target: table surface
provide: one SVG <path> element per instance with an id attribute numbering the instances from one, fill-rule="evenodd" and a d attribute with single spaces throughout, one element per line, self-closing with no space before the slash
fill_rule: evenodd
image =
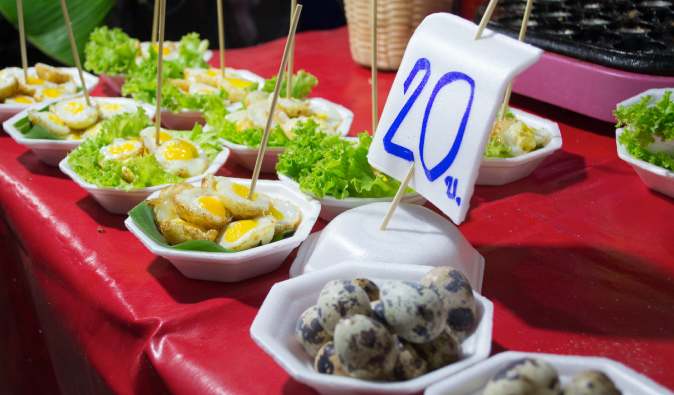
<path id="1" fill-rule="evenodd" d="M 287 278 L 296 249 L 277 271 L 235 284 L 185 279 L 169 262 L 150 253 L 122 224 L 126 216 L 109 214 L 57 168 L 46 166 L 32 153 L 3 133 L 0 137 L 0 209 L 5 226 L 1 233 L 0 310 L 7 321 L 0 326 L 0 352 L 4 353 L 0 383 L 1 393 L 30 393 L 117 394 L 163 393 L 186 394 L 315 393 L 312 389 L 291 379 L 249 336 L 249 327 L 271 286 Z M 495 306 L 492 354 L 508 350 L 599 356 L 615 359 L 674 390 L 674 288 L 672 280 L 674 276 L 674 200 L 647 189 L 629 165 L 617 157 L 613 126 L 516 95 L 512 105 L 560 123 L 564 147 L 546 159 L 530 177 L 502 187 L 476 187 L 467 220 L 458 228 L 487 261 L 482 292 Z M 330 31 L 301 33 L 297 36 L 295 66 L 317 75 L 319 82 L 312 95 L 342 104 L 356 113 L 351 134 L 370 128 L 370 70 L 357 66 L 350 57 L 346 28 Z M 285 41 L 281 40 L 255 47 L 227 52 L 228 66 L 247 69 L 267 78 L 277 72 Z M 379 73 L 379 103 L 382 110 L 395 73 Z M 250 177 L 250 173 L 229 161 L 217 175 Z M 111 90 L 100 85 L 92 94 L 105 97 Z M 320 219 L 313 231 L 326 226 Z"/>

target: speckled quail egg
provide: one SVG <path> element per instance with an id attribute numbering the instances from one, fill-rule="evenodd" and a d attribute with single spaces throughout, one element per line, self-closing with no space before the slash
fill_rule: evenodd
<path id="1" fill-rule="evenodd" d="M 218 231 L 213 229 L 206 229 L 195 224 L 189 223 L 179 218 L 175 218 L 171 219 L 166 219 L 160 223 L 160 230 L 169 245 L 174 245 L 193 240 L 202 240 L 215 241 L 218 235 Z"/>
<path id="2" fill-rule="evenodd" d="M 428 365 L 428 372 L 433 371 L 455 362 L 459 360 L 461 351 L 459 340 L 449 327 L 446 325 L 440 335 L 430 342 L 419 344 L 412 344 L 420 357 L 424 359 Z"/>
<path id="3" fill-rule="evenodd" d="M 50 88 L 38 89 L 33 89 L 31 95 L 30 90 L 23 93 L 26 94 L 30 94 L 35 100 L 39 102 L 49 100 L 53 100 L 67 95 L 67 93 L 62 90 L 56 88 L 48 87 Z"/>
<path id="4" fill-rule="evenodd" d="M 152 154 L 156 151 L 156 126 L 152 126 L 144 129 L 139 132 L 140 137 L 146 150 Z M 160 145 L 174 138 L 174 136 L 168 131 L 162 128 L 160 130 Z"/>
<path id="5" fill-rule="evenodd" d="M 428 363 L 420 357 L 417 352 L 411 344 L 401 339 L 396 334 L 393 337 L 395 348 L 397 352 L 397 357 L 395 365 L 390 378 L 391 381 L 404 381 L 416 378 L 426 373 L 428 369 Z"/>
<path id="6" fill-rule="evenodd" d="M 208 167 L 208 158 L 201 147 L 196 143 L 183 139 L 175 138 L 161 144 L 156 150 L 154 154 L 162 169 L 167 172 L 183 178 L 189 178 L 204 173 Z"/>
<path id="7" fill-rule="evenodd" d="M 370 317 L 376 320 L 382 324 L 391 334 L 395 334 L 395 330 L 390 326 L 388 324 L 385 319 L 384 314 L 384 308 L 380 299 L 376 301 L 370 301 L 371 308 L 371 312 Z"/>
<path id="8" fill-rule="evenodd" d="M 61 100 L 56 103 L 53 108 L 53 112 L 67 125 L 73 129 L 84 129 L 95 124 L 98 120 L 99 116 L 99 108 L 98 101 L 90 97 L 90 105 L 88 105 L 84 97 L 76 97 Z"/>
<path id="9" fill-rule="evenodd" d="M 512 394 L 531 395 L 558 395 L 560 392 L 560 384 L 557 372 L 552 366 L 545 362 L 537 359 L 529 358 L 515 361 L 503 367 L 497 371 L 487 384 L 484 391 L 483 395 L 508 395 Z"/>
<path id="10" fill-rule="evenodd" d="M 334 337 L 335 351 L 343 367 L 351 377 L 369 380 L 384 380 L 389 377 L 396 363 L 397 355 L 392 336 L 381 324 L 366 315 L 356 314 L 341 319 L 334 328 Z"/>
<path id="11" fill-rule="evenodd" d="M 277 221 L 275 228 L 275 236 L 282 234 L 285 232 L 297 229 L 299 227 L 301 220 L 301 212 L 299 208 L 287 200 L 279 199 L 274 199 L 270 208 L 270 213 Z"/>
<path id="12" fill-rule="evenodd" d="M 17 79 L 12 75 L 8 73 L 3 72 L 0 76 L 0 100 L 4 100 L 18 93 L 19 89 L 19 83 Z"/>
<path id="13" fill-rule="evenodd" d="M 241 251 L 255 247 L 261 244 L 264 245 L 270 243 L 274 233 L 275 219 L 263 216 L 250 219 L 241 220 L 232 222 L 221 229 L 216 242 L 223 247 L 235 251 Z"/>
<path id="14" fill-rule="evenodd" d="M 116 138 L 110 144 L 100 148 L 99 152 L 104 156 L 103 161 L 111 160 L 111 159 L 123 161 L 135 156 L 142 155 L 144 147 L 141 141 L 136 138 Z"/>
<path id="15" fill-rule="evenodd" d="M 345 280 L 333 280 L 328 283 L 322 288 L 317 301 L 318 312 L 321 322 L 321 324 L 328 334 L 333 335 L 335 326 L 339 320 L 348 315 L 362 314 L 368 316 L 371 312 L 371 308 L 369 299 L 366 293 L 363 289 L 349 281 Z"/>
<path id="16" fill-rule="evenodd" d="M 437 294 L 430 289 L 416 283 L 405 281 L 392 281 L 382 287 L 380 291 L 380 299 L 383 305 L 386 322 L 392 327 L 401 338 L 414 343 L 424 343 L 433 340 L 442 332 L 446 322 L 447 315 Z"/>
<path id="17" fill-rule="evenodd" d="M 311 357 L 315 357 L 324 344 L 332 340 L 332 336 L 326 333 L 320 322 L 320 319 L 318 315 L 318 308 L 314 305 L 303 312 L 297 322 L 295 330 L 295 337 L 301 346 Z"/>
<path id="18" fill-rule="evenodd" d="M 379 288 L 373 281 L 366 278 L 356 278 L 351 280 L 351 282 L 357 285 L 363 289 L 367 294 L 371 302 L 379 300 L 379 295 L 380 291 Z"/>
<path id="19" fill-rule="evenodd" d="M 217 93 L 219 92 L 219 88 L 202 83 L 194 82 L 195 83 L 191 83 L 189 88 L 188 93 L 192 95 L 195 94 L 210 94 Z"/>
<path id="20" fill-rule="evenodd" d="M 155 222 L 158 226 L 166 219 L 174 219 L 179 218 L 173 199 L 179 193 L 185 190 L 194 189 L 192 185 L 185 183 L 180 183 L 176 184 L 170 185 L 161 190 L 158 196 L 154 200 L 148 201 L 148 204 L 153 207 L 155 218 Z"/>
<path id="21" fill-rule="evenodd" d="M 72 75 L 60 69 L 46 64 L 40 63 L 36 63 L 34 69 L 39 78 L 53 83 L 60 84 L 68 82 L 73 79 Z"/>
<path id="22" fill-rule="evenodd" d="M 581 372 L 575 375 L 564 390 L 563 395 L 621 395 L 622 391 L 618 390 L 612 380 L 606 375 L 603 372 L 590 370 Z"/>
<path id="23" fill-rule="evenodd" d="M 176 195 L 173 200 L 178 215 L 186 221 L 203 227 L 207 229 L 219 229 L 225 226 L 231 219 L 231 214 L 222 204 L 213 191 L 206 190 L 199 188 L 185 189 Z"/>
<path id="24" fill-rule="evenodd" d="M 50 112 L 45 111 L 29 110 L 28 115 L 29 121 L 34 125 L 40 125 L 49 132 L 56 136 L 63 137 L 71 133 L 71 129 L 56 115 Z"/>
<path id="25" fill-rule="evenodd" d="M 271 199 L 266 195 L 260 192 L 256 192 L 252 200 L 247 198 L 250 192 L 249 187 L 235 183 L 225 177 L 214 177 L 214 181 L 213 187 L 224 206 L 232 212 L 235 219 L 244 218 L 242 219 L 262 216 L 269 212 L 271 207 Z"/>
<path id="26" fill-rule="evenodd" d="M 348 377 L 349 375 L 342 365 L 335 351 L 334 343 L 333 341 L 329 341 L 323 345 L 317 353 L 314 360 L 314 369 L 319 373 L 329 374 L 337 376 L 344 376 Z"/>
<path id="27" fill-rule="evenodd" d="M 437 267 L 429 271 L 421 280 L 421 284 L 433 290 L 439 295 L 444 307 L 447 312 L 447 324 L 453 329 L 457 331 L 464 331 L 470 329 L 476 317 L 476 303 L 473 294 L 472 288 L 468 280 L 460 271 L 448 266 Z"/>
<path id="28" fill-rule="evenodd" d="M 120 103 L 103 102 L 99 103 L 100 117 L 101 119 L 106 120 L 112 117 L 112 116 L 124 113 L 135 113 L 137 109 L 136 105 L 129 103 Z"/>
<path id="29" fill-rule="evenodd" d="M 9 98 L 5 99 L 4 103 L 7 104 L 32 104 L 36 103 L 35 99 L 34 98 L 29 96 L 20 95 L 18 96 L 13 96 Z"/>

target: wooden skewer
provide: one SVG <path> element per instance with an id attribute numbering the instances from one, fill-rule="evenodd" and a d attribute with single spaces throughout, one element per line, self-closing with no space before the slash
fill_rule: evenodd
<path id="1" fill-rule="evenodd" d="M 408 171 L 389 208 L 385 217 L 380 226 L 379 230 L 385 230 L 396 208 L 399 204 L 410 181 L 414 173 L 414 163 L 413 161 Z"/>
<path id="2" fill-rule="evenodd" d="M 377 0 L 372 0 L 372 14 L 371 49 L 372 91 L 372 131 L 373 137 L 376 132 L 378 121 L 378 100 L 377 81 L 378 77 L 377 60 Z"/>
<path id="3" fill-rule="evenodd" d="M 161 124 L 161 117 L 162 77 L 163 53 L 163 49 L 165 25 L 165 0 L 156 0 L 160 1 L 159 20 L 159 30 L 158 53 L 157 79 L 156 102 L 156 118 L 155 143 L 158 148 L 160 144 Z"/>
<path id="4" fill-rule="evenodd" d="M 27 55 L 25 39 L 25 34 L 23 17 L 22 2 L 21 0 L 17 0 L 18 23 L 19 27 L 20 39 L 20 45 L 22 66 L 24 74 L 24 80 L 27 85 L 28 83 L 28 75 L 27 68 L 28 70 L 27 59 Z"/>
<path id="5" fill-rule="evenodd" d="M 525 12 L 523 16 L 521 30 L 518 39 L 519 41 L 523 41 L 525 36 L 530 15 L 532 6 L 532 0 L 528 0 L 526 5 Z M 507 89 L 504 100 L 502 105 L 499 119 L 504 120 L 508 109 L 509 102 L 512 91 L 514 81 L 511 81 Z"/>
<path id="6" fill-rule="evenodd" d="M 220 61 L 220 66 L 222 71 L 222 75 L 223 79 L 226 78 L 225 73 L 226 75 L 225 66 L 225 52 L 224 29 L 224 18 L 222 6 L 222 0 L 217 0 L 218 24 L 219 43 Z"/>
<path id="7" fill-rule="evenodd" d="M 478 27 L 478 30 L 474 39 L 475 40 L 480 39 L 486 26 L 487 25 L 496 6 L 499 0 L 490 0 L 488 7 L 487 7 L 480 23 Z"/>
<path id="8" fill-rule="evenodd" d="M 259 149 L 257 159 L 252 178 L 248 198 L 252 200 L 254 195 L 256 185 L 263 159 L 270 131 L 273 118 L 276 108 L 282 84 L 282 80 L 283 74 L 286 69 L 288 59 L 291 47 L 295 37 L 295 33 L 302 7 L 302 4 L 297 4 L 293 16 L 291 27 L 284 51 L 282 61 L 274 91 L 271 105 L 261 144 Z"/>
<path id="9" fill-rule="evenodd" d="M 72 26 L 70 21 L 66 4 L 64 0 L 60 0 L 62 11 L 67 29 L 74 58 L 78 71 L 81 83 L 82 90 L 88 106 L 91 106 L 90 100 L 88 92 L 84 78 L 82 68 L 73 33 Z"/>
<path id="10" fill-rule="evenodd" d="M 292 96 L 292 80 L 294 64 L 294 40 L 291 45 L 289 58 L 288 63 L 287 81 L 286 92 L 286 98 L 290 99 Z M 297 1 L 293 0 L 291 2 L 291 30 L 292 28 L 292 24 L 294 16 L 294 12 L 296 7 Z"/>
<path id="11" fill-rule="evenodd" d="M 153 48 L 156 43 L 158 26 L 157 27 L 158 21 L 159 8 L 160 6 L 161 0 L 155 0 L 154 6 L 153 19 L 152 28 L 151 41 L 151 45 Z"/>

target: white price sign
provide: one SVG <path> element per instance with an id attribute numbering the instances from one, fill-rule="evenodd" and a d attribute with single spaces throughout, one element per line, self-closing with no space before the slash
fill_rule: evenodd
<path id="1" fill-rule="evenodd" d="M 485 31 L 481 39 L 473 40 L 478 26 L 452 14 L 433 14 L 423 21 L 410 40 L 387 101 L 368 155 L 368 161 L 375 168 L 399 180 L 404 179 L 412 163 L 416 164 L 410 186 L 434 204 L 459 225 L 465 218 L 482 159 L 497 112 L 509 83 L 518 74 L 537 61 L 542 56 L 542 50 L 491 31 Z"/>

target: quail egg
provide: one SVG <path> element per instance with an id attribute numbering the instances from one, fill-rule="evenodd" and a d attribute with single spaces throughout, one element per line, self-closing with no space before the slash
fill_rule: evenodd
<path id="1" fill-rule="evenodd" d="M 219 89 L 213 86 L 212 86 L 202 83 L 195 82 L 191 84 L 190 85 L 188 92 L 190 95 L 199 94 L 209 94 L 218 93 Z"/>
<path id="2" fill-rule="evenodd" d="M 507 395 L 511 394 L 532 395 L 558 395 L 560 392 L 560 384 L 557 372 L 552 366 L 545 362 L 537 359 L 529 358 L 515 361 L 498 370 L 494 376 L 490 379 L 485 388 L 483 395 Z"/>
<path id="3" fill-rule="evenodd" d="M 476 316 L 476 304 L 470 283 L 464 275 L 459 271 L 451 267 L 446 266 L 444 267 L 437 267 L 429 271 L 421 280 L 421 284 L 433 290 L 438 294 L 447 313 L 447 324 L 453 329 L 457 331 L 463 331 L 468 330 L 472 326 Z"/>
<path id="4" fill-rule="evenodd" d="M 35 99 L 30 96 L 21 95 L 17 96 L 13 96 L 6 99 L 5 99 L 4 103 L 7 104 L 32 104 L 36 103 Z"/>
<path id="5" fill-rule="evenodd" d="M 3 72 L 0 76 L 0 100 L 6 99 L 12 96 L 18 92 L 19 88 L 19 83 L 17 79 L 13 76 L 8 73 Z"/>
<path id="6" fill-rule="evenodd" d="M 84 129 L 95 124 L 98 120 L 99 114 L 99 102 L 90 97 L 90 105 L 88 105 L 84 97 L 77 97 L 58 101 L 53 108 L 53 112 L 68 126 L 73 129 Z"/>
<path id="7" fill-rule="evenodd" d="M 39 125 L 52 134 L 56 136 L 63 137 L 71 133 L 71 129 L 56 115 L 50 112 L 45 111 L 29 110 L 28 115 L 29 121 L 34 125 Z"/>
<path id="8" fill-rule="evenodd" d="M 363 289 L 367 294 L 371 302 L 379 300 L 379 295 L 380 291 L 378 286 L 372 281 L 366 278 L 357 278 L 350 281 Z"/>
<path id="9" fill-rule="evenodd" d="M 385 319 L 384 314 L 384 309 L 381 300 L 380 300 L 370 302 L 371 308 L 371 312 L 370 317 L 376 320 L 382 324 L 391 334 L 395 334 L 395 330 L 390 326 L 388 324 Z"/>
<path id="10" fill-rule="evenodd" d="M 205 85 L 212 87 L 218 87 L 222 79 L 222 75 L 220 70 L 213 69 L 193 68 L 185 68 L 183 72 L 185 79 L 191 82 L 192 84 L 197 83 Z"/>
<path id="11" fill-rule="evenodd" d="M 137 108 L 134 104 L 130 103 L 121 103 L 101 102 L 99 105 L 100 115 L 101 119 L 106 120 L 112 117 L 112 116 L 124 113 L 132 113 L 136 112 Z"/>
<path id="12" fill-rule="evenodd" d="M 294 230 L 299 227 L 301 220 L 301 211 L 298 207 L 286 200 L 278 199 L 274 199 L 270 208 L 270 214 L 277 219 L 274 235 L 280 235 L 287 231 Z"/>
<path id="13" fill-rule="evenodd" d="M 333 280 L 325 285 L 322 289 L 317 300 L 318 313 L 321 324 L 328 334 L 333 335 L 335 326 L 339 320 L 348 315 L 362 314 L 368 316 L 371 312 L 371 308 L 369 299 L 366 293 L 363 289 L 349 281 L 345 280 Z"/>
<path id="14" fill-rule="evenodd" d="M 32 96 L 37 102 L 43 101 L 57 99 L 67 94 L 62 90 L 60 90 L 54 87 L 49 87 L 42 89 L 32 89 L 32 94 L 30 89 L 25 89 L 24 94 L 32 95 Z"/>
<path id="15" fill-rule="evenodd" d="M 602 372 L 598 371 L 584 371 L 575 375 L 565 389 L 563 393 L 565 395 L 620 395 L 623 393 L 616 388 L 612 380 Z"/>
<path id="16" fill-rule="evenodd" d="M 214 192 L 198 188 L 186 189 L 175 195 L 173 201 L 177 215 L 186 221 L 203 227 L 207 229 L 219 229 L 225 226 L 231 220 L 231 214 L 221 203 Z"/>
<path id="17" fill-rule="evenodd" d="M 162 47 L 162 54 L 163 60 L 174 60 L 180 58 L 179 47 L 179 43 L 170 41 L 164 41 Z M 149 57 L 149 50 L 151 43 L 149 42 L 140 43 L 141 55 L 144 59 Z M 153 46 L 155 53 L 158 53 L 159 49 L 159 45 L 155 43 Z"/>
<path id="18" fill-rule="evenodd" d="M 392 336 L 381 323 L 365 315 L 357 314 L 345 317 L 338 322 L 334 329 L 334 341 L 336 353 L 342 365 L 351 377 L 369 380 L 384 380 L 389 377 L 396 363 L 397 355 Z"/>
<path id="19" fill-rule="evenodd" d="M 188 178 L 204 173 L 208 167 L 208 159 L 202 148 L 197 144 L 188 140 L 178 138 L 174 138 L 163 143 L 157 148 L 154 154 L 162 169 L 167 172 L 183 178 Z"/>
<path id="20" fill-rule="evenodd" d="M 275 219 L 263 216 L 250 219 L 241 220 L 232 222 L 222 228 L 216 242 L 225 248 L 235 251 L 241 251 L 255 247 L 261 244 L 264 245 L 270 243 L 274 233 Z"/>
<path id="21" fill-rule="evenodd" d="M 74 81 L 71 81 L 56 85 L 56 89 L 61 91 L 65 94 L 74 94 L 78 92 L 78 88 Z"/>
<path id="22" fill-rule="evenodd" d="M 314 364 L 314 369 L 319 373 L 329 374 L 337 376 L 344 376 L 348 377 L 349 375 L 344 368 L 336 354 L 333 341 L 329 341 L 320 348 L 315 357 Z"/>
<path id="23" fill-rule="evenodd" d="M 208 230 L 195 224 L 192 224 L 179 218 L 175 218 L 171 219 L 166 219 L 160 223 L 160 230 L 169 245 L 174 245 L 193 240 L 203 240 L 214 241 L 218 235 L 218 231 L 213 229 Z"/>
<path id="24" fill-rule="evenodd" d="M 332 336 L 327 334 L 320 323 L 320 319 L 318 315 L 318 308 L 314 305 L 304 311 L 298 320 L 295 331 L 295 337 L 302 347 L 310 356 L 315 357 L 324 344 L 332 340 Z"/>
<path id="25" fill-rule="evenodd" d="M 421 344 L 412 344 L 420 357 L 426 361 L 428 365 L 428 372 L 433 371 L 455 362 L 460 358 L 460 342 L 449 327 L 446 325 L 440 335 L 433 340 L 429 342 Z"/>
<path id="26" fill-rule="evenodd" d="M 40 63 L 36 63 L 34 68 L 37 76 L 43 80 L 58 84 L 66 83 L 73 79 L 72 75 L 60 69 L 46 64 Z"/>
<path id="27" fill-rule="evenodd" d="M 99 152 L 104 156 L 103 161 L 111 160 L 111 159 L 123 161 L 135 156 L 142 155 L 144 146 L 141 141 L 136 138 L 126 139 L 128 138 L 116 138 L 110 144 L 100 148 Z"/>
<path id="28" fill-rule="evenodd" d="M 156 142 L 156 126 L 152 126 L 144 129 L 139 132 L 140 137 L 146 150 L 151 154 L 155 152 L 157 147 Z M 160 127 L 160 145 L 174 138 L 174 136 L 168 131 Z"/>
<path id="29" fill-rule="evenodd" d="M 307 116 L 309 116 L 321 121 L 328 125 L 331 129 L 336 130 L 339 126 L 343 120 L 342 116 L 339 113 L 335 107 L 328 105 L 323 105 L 314 108 L 310 108 L 307 112 Z"/>
<path id="30" fill-rule="evenodd" d="M 170 185 L 162 189 L 157 198 L 148 202 L 153 208 L 155 215 L 155 221 L 158 226 L 166 219 L 174 219 L 179 218 L 176 212 L 176 208 L 173 200 L 176 195 L 183 191 L 195 188 L 191 185 L 186 183 L 180 183 L 176 184 Z"/>
<path id="31" fill-rule="evenodd" d="M 231 211 L 236 219 L 243 218 L 250 218 L 264 215 L 271 210 L 271 199 L 266 195 L 256 191 L 252 200 L 248 198 L 250 190 L 247 186 L 242 185 L 231 182 L 227 177 L 214 177 L 214 181 L 212 185 L 216 192 L 220 200 L 227 209 Z"/>
<path id="32" fill-rule="evenodd" d="M 82 139 L 90 138 L 95 136 L 99 134 L 102 130 L 102 123 L 98 123 L 85 129 L 80 136 L 81 136 Z"/>
<path id="33" fill-rule="evenodd" d="M 447 319 L 447 315 L 437 294 L 430 289 L 416 283 L 405 281 L 393 281 L 381 287 L 380 296 L 384 310 L 384 316 L 387 322 L 401 338 L 414 343 L 426 343 L 436 338 L 443 330 Z"/>
<path id="34" fill-rule="evenodd" d="M 413 379 L 426 373 L 428 369 L 428 365 L 426 361 L 421 358 L 411 344 L 401 339 L 396 334 L 393 337 L 395 347 L 397 351 L 397 359 L 392 374 L 391 381 L 403 381 Z"/>

